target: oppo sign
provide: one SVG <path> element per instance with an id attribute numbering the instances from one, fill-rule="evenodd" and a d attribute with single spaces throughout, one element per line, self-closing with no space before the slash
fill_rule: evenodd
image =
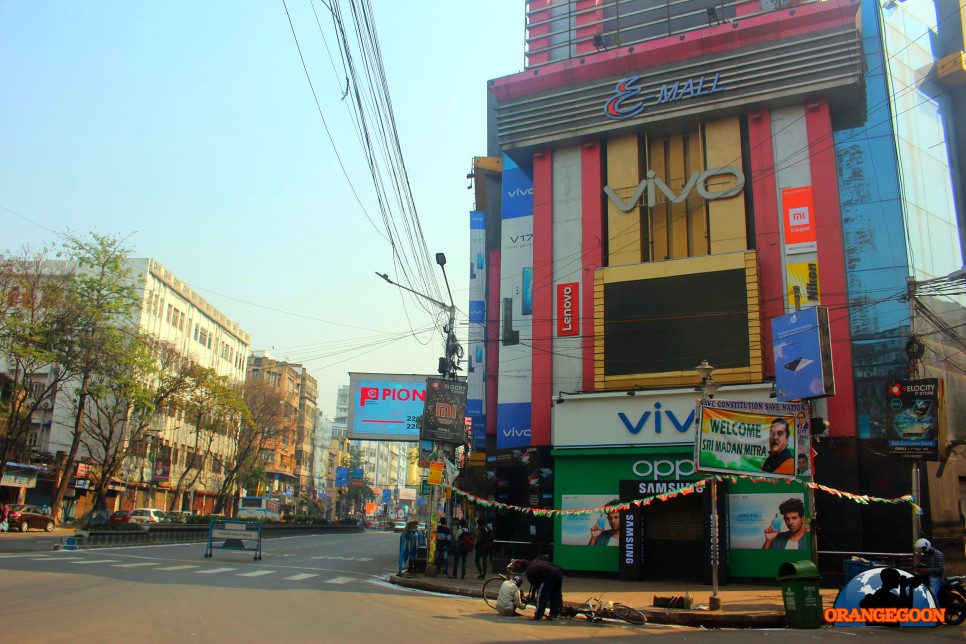
<path id="1" fill-rule="evenodd" d="M 745 182 L 745 178 L 741 169 L 735 166 L 723 166 L 694 173 L 678 195 L 662 179 L 657 177 L 655 171 L 648 170 L 646 177 L 638 186 L 628 202 L 623 201 L 610 186 L 604 186 L 604 193 L 615 205 L 621 212 L 631 212 L 637 207 L 645 192 L 647 193 L 647 206 L 651 208 L 655 207 L 657 191 L 663 193 L 670 203 L 677 204 L 684 203 L 693 191 L 706 200 L 713 200 L 727 198 L 737 195 L 742 191 Z M 717 176 L 734 176 L 736 185 L 726 190 L 718 191 L 707 190 L 707 180 Z"/>
<path id="2" fill-rule="evenodd" d="M 695 475 L 695 464 L 693 459 L 680 459 L 675 461 L 669 460 L 640 460 L 635 462 L 632 467 L 634 474 L 640 478 L 652 480 L 669 479 L 673 479 L 677 480 Z"/>

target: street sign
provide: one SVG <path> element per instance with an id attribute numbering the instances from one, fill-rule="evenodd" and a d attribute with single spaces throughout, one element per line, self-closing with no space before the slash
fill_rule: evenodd
<path id="1" fill-rule="evenodd" d="M 431 493 L 431 489 L 428 480 L 422 480 L 420 486 L 420 496 L 429 496 Z"/>
<path id="2" fill-rule="evenodd" d="M 442 477 L 444 466 L 443 462 L 432 462 L 430 465 L 430 471 L 428 479 L 428 483 L 431 485 L 440 485 L 442 482 Z"/>

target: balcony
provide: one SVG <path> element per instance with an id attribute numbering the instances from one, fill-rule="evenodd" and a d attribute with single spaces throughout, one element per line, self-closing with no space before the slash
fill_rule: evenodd
<path id="1" fill-rule="evenodd" d="M 741 0 L 726 2 L 711 0 L 529 0 L 526 17 L 528 36 L 526 40 L 527 69 L 625 47 L 675 35 L 724 25 L 734 21 L 814 3 L 820 0 Z"/>

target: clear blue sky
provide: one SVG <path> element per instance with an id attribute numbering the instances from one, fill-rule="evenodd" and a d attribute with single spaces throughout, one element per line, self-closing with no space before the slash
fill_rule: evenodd
<path id="1" fill-rule="evenodd" d="M 350 180 L 372 220 L 381 224 L 372 182 L 342 97 L 345 74 L 334 71 L 325 47 L 338 56 L 332 25 L 323 2 L 315 1 L 321 30 L 308 0 L 286 2 L 335 147 L 329 140 L 306 79 L 282 1 L 53 1 L 5 0 L 0 11 L 0 249 L 40 248 L 62 231 L 111 233 L 126 238 L 136 257 L 154 257 L 252 334 L 252 349 L 269 349 L 277 358 L 302 362 L 319 381 L 321 407 L 332 416 L 338 384 L 348 384 L 347 372 L 433 373 L 442 348 L 440 331 L 418 333 L 376 350 L 378 339 L 432 326 L 434 319 L 373 274 L 377 271 L 395 277 L 391 250 L 351 193 Z M 485 155 L 486 80 L 520 71 L 524 63 L 524 0 L 487 0 L 483 2 L 372 0 L 375 18 L 406 166 L 429 253 L 445 252 L 452 293 L 465 324 L 468 274 L 468 213 L 473 207 L 472 191 L 466 189 L 472 157 Z M 336 158 L 336 149 L 349 174 L 347 181 Z"/>

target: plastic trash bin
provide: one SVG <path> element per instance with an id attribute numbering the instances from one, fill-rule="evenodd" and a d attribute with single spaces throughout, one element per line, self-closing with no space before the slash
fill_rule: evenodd
<path id="1" fill-rule="evenodd" d="M 821 577 L 815 564 L 809 560 L 785 562 L 779 567 L 777 578 L 781 586 L 783 601 L 787 619 L 790 627 L 802 629 L 813 628 L 819 628 L 823 622 L 823 613 L 822 598 L 818 588 Z"/>

